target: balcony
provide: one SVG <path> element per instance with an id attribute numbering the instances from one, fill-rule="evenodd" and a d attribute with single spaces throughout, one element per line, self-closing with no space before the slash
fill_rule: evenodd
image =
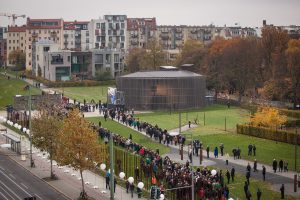
<path id="1" fill-rule="evenodd" d="M 160 36 L 162 40 L 169 40 L 170 37 L 167 35 L 162 35 Z"/>
<path id="2" fill-rule="evenodd" d="M 131 45 L 138 45 L 138 41 L 131 41 Z"/>
<path id="3" fill-rule="evenodd" d="M 68 41 L 64 41 L 64 44 L 67 45 L 68 45 Z"/>
<path id="4" fill-rule="evenodd" d="M 138 34 L 131 34 L 131 38 L 137 38 L 138 36 Z"/>
<path id="5" fill-rule="evenodd" d="M 81 40 L 79 39 L 75 39 L 75 44 L 80 44 L 81 42 Z"/>
<path id="6" fill-rule="evenodd" d="M 51 63 L 52 64 L 63 64 L 63 58 L 52 58 Z"/>
<path id="7" fill-rule="evenodd" d="M 175 33 L 182 33 L 182 29 L 180 29 L 176 28 L 175 31 Z"/>
<path id="8" fill-rule="evenodd" d="M 64 38 L 68 38 L 68 34 L 64 34 Z"/>

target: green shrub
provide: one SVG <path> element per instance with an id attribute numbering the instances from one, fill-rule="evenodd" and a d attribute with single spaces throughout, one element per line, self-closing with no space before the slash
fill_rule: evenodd
<path id="1" fill-rule="evenodd" d="M 286 115 L 286 116 L 300 119 L 300 110 L 293 110 L 283 109 L 278 110 L 281 112 L 279 113 Z"/>
<path id="2" fill-rule="evenodd" d="M 295 144 L 295 140 L 297 136 L 297 144 L 300 144 L 300 133 L 296 135 L 296 133 L 294 132 L 285 131 L 281 130 L 276 130 L 262 127 L 258 127 L 249 125 L 241 125 L 237 124 L 237 133 L 261 138 L 272 140 L 280 142 L 283 142 L 291 144 Z"/>

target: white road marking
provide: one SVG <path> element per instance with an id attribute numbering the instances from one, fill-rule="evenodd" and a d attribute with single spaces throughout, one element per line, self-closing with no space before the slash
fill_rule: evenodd
<path id="1" fill-rule="evenodd" d="M 4 194 L 0 192 L 0 195 L 6 199 L 6 200 L 10 200 L 5 197 L 7 196 L 4 196 Z"/>
<path id="2" fill-rule="evenodd" d="M 39 195 L 35 194 L 33 195 L 37 197 L 41 199 L 42 199 Z"/>
<path id="3" fill-rule="evenodd" d="M 19 199 L 23 199 L 20 197 L 8 187 L 0 180 L 0 183 L 9 191 L 13 194 L 16 196 L 14 197 L 17 197 Z M 8 196 L 10 196 L 14 199 L 11 195 Z"/>
<path id="4" fill-rule="evenodd" d="M 15 185 L 28 195 L 31 196 L 31 194 L 27 192 L 27 191 L 22 188 L 14 181 L 8 176 L 0 170 L 0 174 L 1 173 L 14 183 Z"/>
<path id="5" fill-rule="evenodd" d="M 14 179 L 16 180 L 16 178 L 11 174 L 8 175 L 10 176 Z"/>
<path id="6" fill-rule="evenodd" d="M 20 182 L 21 185 L 27 189 L 29 188 L 25 185 L 26 184 L 21 183 Z"/>

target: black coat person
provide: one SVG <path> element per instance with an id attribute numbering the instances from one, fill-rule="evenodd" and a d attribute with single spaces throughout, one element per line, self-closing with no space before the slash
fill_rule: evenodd
<path id="1" fill-rule="evenodd" d="M 274 159 L 272 164 L 274 172 L 275 174 L 277 170 L 277 166 L 278 164 L 276 160 L 277 159 Z"/>
<path id="2" fill-rule="evenodd" d="M 133 197 L 134 189 L 135 187 L 133 183 L 131 184 L 130 185 L 130 189 L 132 199 Z"/>
<path id="3" fill-rule="evenodd" d="M 281 199 L 284 199 L 284 194 L 285 190 L 284 185 L 283 183 L 282 186 L 280 188 L 281 195 Z"/>
<path id="4" fill-rule="evenodd" d="M 245 181 L 244 186 L 245 197 L 246 195 L 247 197 L 248 186 L 247 181 Z"/>
<path id="5" fill-rule="evenodd" d="M 262 193 L 258 187 L 257 192 L 257 200 L 260 200 L 261 198 Z"/>
<path id="6" fill-rule="evenodd" d="M 262 166 L 262 169 L 263 181 L 265 181 L 266 170 L 265 166 Z"/>
<path id="7" fill-rule="evenodd" d="M 256 147 L 253 143 L 253 155 L 256 156 Z"/>
<path id="8" fill-rule="evenodd" d="M 233 183 L 234 181 L 235 173 L 235 169 L 236 168 L 232 167 L 231 171 L 231 175 L 230 173 L 232 180 Z"/>
<path id="9" fill-rule="evenodd" d="M 228 185 L 230 181 L 230 173 L 227 169 L 226 173 L 227 181 Z"/>
<path id="10" fill-rule="evenodd" d="M 283 160 L 280 160 L 279 163 L 279 172 L 282 172 L 283 170 Z"/>

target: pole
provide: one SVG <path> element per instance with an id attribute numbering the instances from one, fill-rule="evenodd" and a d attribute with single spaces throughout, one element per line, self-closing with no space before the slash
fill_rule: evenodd
<path id="1" fill-rule="evenodd" d="M 28 84 L 29 88 L 28 86 L 29 92 L 28 106 L 29 112 L 29 128 L 30 134 L 29 132 L 30 146 L 30 165 L 32 169 L 33 166 L 32 151 L 32 140 L 31 125 L 31 105 L 32 107 L 31 98 L 31 88 L 30 84 Z"/>
<path id="2" fill-rule="evenodd" d="M 205 111 L 204 113 L 204 127 L 205 125 Z"/>
<path id="3" fill-rule="evenodd" d="M 297 142 L 298 136 L 297 132 L 297 128 L 296 126 L 295 133 L 295 139 L 296 137 L 295 142 L 295 172 L 297 172 L 297 145 L 298 147 Z"/>
<path id="4" fill-rule="evenodd" d="M 179 134 L 181 134 L 181 112 L 179 110 Z"/>
<path id="5" fill-rule="evenodd" d="M 114 154 L 113 149 L 113 133 L 111 133 L 110 136 L 109 146 L 110 160 L 110 200 L 114 200 L 114 157 L 113 152 Z"/>
<path id="6" fill-rule="evenodd" d="M 225 118 L 225 132 L 226 130 L 226 116 Z"/>

